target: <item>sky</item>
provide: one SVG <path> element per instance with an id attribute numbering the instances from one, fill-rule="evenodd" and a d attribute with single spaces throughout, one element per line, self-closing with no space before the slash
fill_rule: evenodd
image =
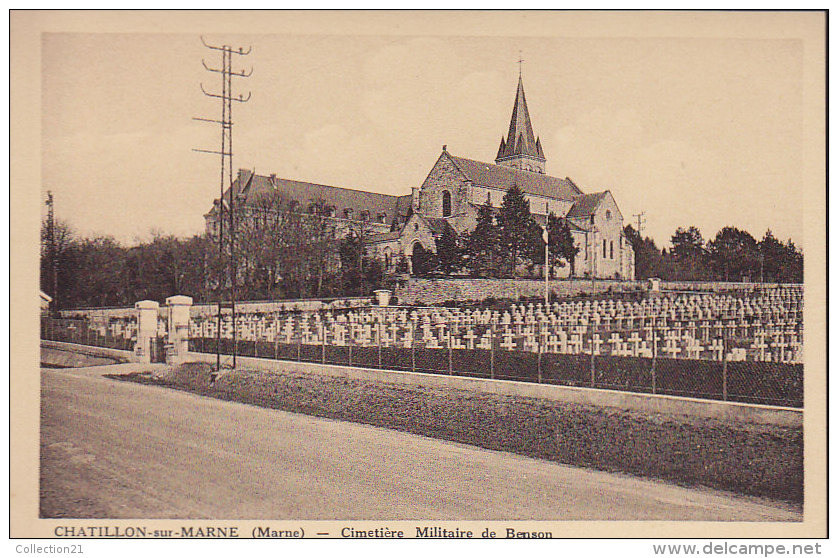
<path id="1" fill-rule="evenodd" d="M 677 227 L 697 226 L 709 241 L 723 225 L 742 227 L 759 239 L 769 227 L 778 238 L 803 243 L 802 169 L 803 113 L 803 44 L 800 40 L 717 37 L 591 38 L 577 37 L 303 34 L 206 34 L 208 43 L 252 47 L 250 55 L 234 57 L 234 68 L 253 69 L 252 78 L 235 80 L 234 92 L 253 92 L 249 103 L 233 105 L 234 167 L 305 181 L 404 196 L 421 184 L 445 145 L 453 155 L 491 162 L 511 117 L 521 55 L 525 91 L 533 126 L 543 145 L 549 175 L 571 178 L 585 193 L 611 189 L 627 224 L 645 211 L 644 233 L 665 247 Z M 80 235 L 106 234 L 128 244 L 148 239 L 153 231 L 188 236 L 204 231 L 204 217 L 219 189 L 219 157 L 192 152 L 192 148 L 219 149 L 219 126 L 192 120 L 192 117 L 220 118 L 219 100 L 203 96 L 200 87 L 220 92 L 220 75 L 205 71 L 201 62 L 218 67 L 221 53 L 204 48 L 197 33 L 43 33 L 42 38 L 42 191 L 53 191 L 57 216 L 69 222 Z"/>

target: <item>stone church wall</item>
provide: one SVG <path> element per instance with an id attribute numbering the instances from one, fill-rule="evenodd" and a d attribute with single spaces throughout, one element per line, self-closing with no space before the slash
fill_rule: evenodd
<path id="1" fill-rule="evenodd" d="M 467 196 L 463 195 L 461 190 L 464 186 L 462 173 L 444 153 L 437 161 L 423 183 L 420 192 L 420 213 L 427 217 L 438 218 L 443 217 L 442 202 L 443 191 L 449 191 L 452 199 L 452 215 L 466 211 Z"/>

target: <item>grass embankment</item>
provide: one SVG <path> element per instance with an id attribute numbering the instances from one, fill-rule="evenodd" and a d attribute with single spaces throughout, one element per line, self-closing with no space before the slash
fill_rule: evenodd
<path id="1" fill-rule="evenodd" d="M 272 372 L 241 370 L 226 373 L 210 386 L 210 364 L 186 364 L 155 375 L 148 373 L 125 375 L 119 379 L 162 385 L 207 396 L 320 417 L 363 423 L 567 464 L 667 480 L 684 485 L 697 485 L 799 503 L 803 501 L 803 429 L 723 422 L 719 420 L 636 412 L 520 397 L 350 379 L 281 371 Z"/>

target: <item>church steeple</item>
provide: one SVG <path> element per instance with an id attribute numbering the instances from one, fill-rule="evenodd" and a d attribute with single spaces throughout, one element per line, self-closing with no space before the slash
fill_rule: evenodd
<path id="1" fill-rule="evenodd" d="M 510 166 L 522 170 L 534 172 L 545 173 L 546 169 L 546 159 L 543 152 L 540 141 L 534 134 L 525 96 L 522 78 L 519 72 L 519 78 L 514 106 L 506 140 L 502 137 L 496 160 L 496 164 Z"/>

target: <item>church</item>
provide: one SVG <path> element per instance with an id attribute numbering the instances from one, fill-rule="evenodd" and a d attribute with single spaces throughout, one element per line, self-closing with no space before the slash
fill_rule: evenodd
<path id="1" fill-rule="evenodd" d="M 443 144 L 442 151 L 421 185 L 412 187 L 411 194 L 396 196 L 297 181 L 240 170 L 233 186 L 237 202 L 246 204 L 264 194 L 274 192 L 307 208 L 317 201 L 334 223 L 338 236 L 344 236 L 355 227 L 362 225 L 367 253 L 384 261 L 385 271 L 392 272 L 403 255 L 409 262 L 418 245 L 429 251 L 436 251 L 436 241 L 449 226 L 458 236 L 475 228 L 479 206 L 490 202 L 494 208 L 499 208 L 507 190 L 515 184 L 524 192 L 536 222 L 543 227 L 550 212 L 567 220 L 575 244 L 579 249 L 574 263 L 575 277 L 634 279 L 634 252 L 623 232 L 624 219 L 610 190 L 586 193 L 570 178 L 558 178 L 547 174 L 547 159 L 539 137 L 535 136 L 526 101 L 522 79 L 520 75 L 507 136 L 501 138 L 494 164 L 453 155 Z M 208 235 L 216 235 L 218 224 L 217 199 L 213 207 L 205 216 Z M 568 277 L 572 271 L 565 261 L 553 268 L 558 277 Z"/>

